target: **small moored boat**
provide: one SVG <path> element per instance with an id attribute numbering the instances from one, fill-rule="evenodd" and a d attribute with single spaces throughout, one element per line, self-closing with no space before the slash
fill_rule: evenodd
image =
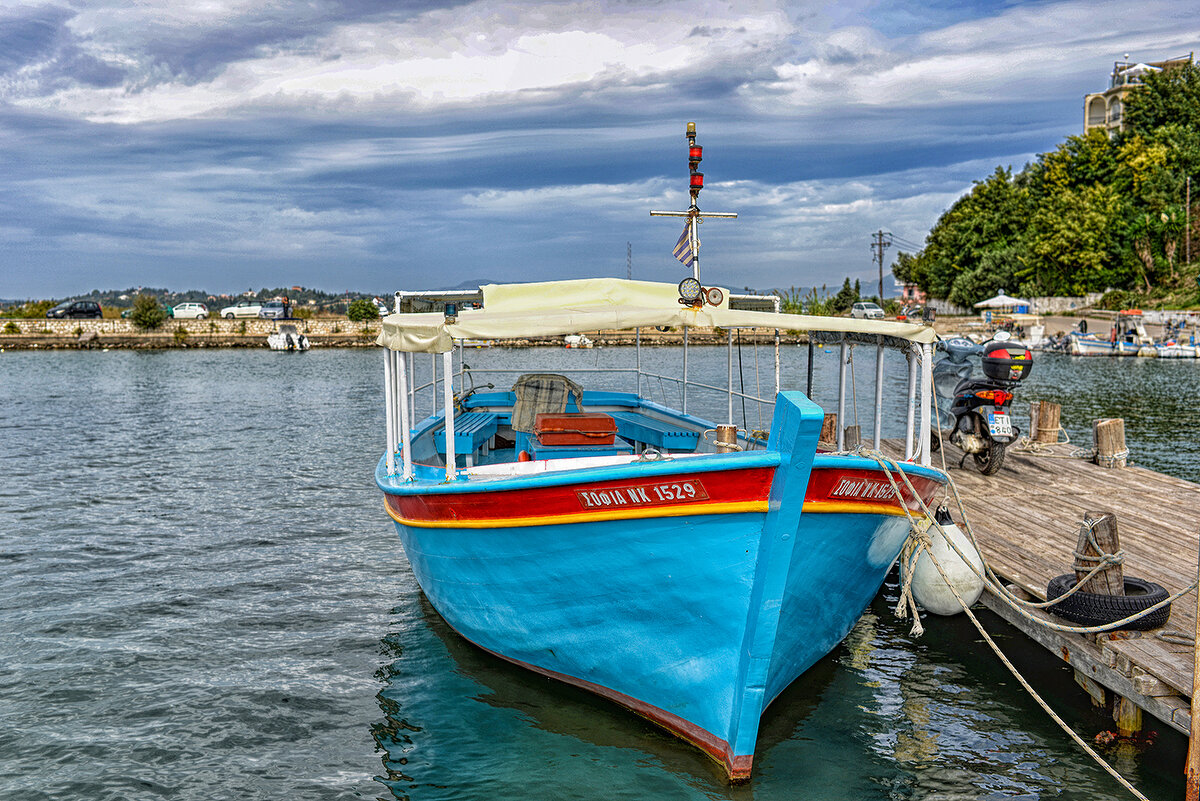
<path id="1" fill-rule="evenodd" d="M 306 335 L 297 331 L 296 327 L 291 324 L 280 324 L 278 330 L 267 336 L 267 342 L 270 349 L 280 351 L 287 351 L 296 352 L 310 350 L 310 344 Z"/>
<path id="2" fill-rule="evenodd" d="M 609 278 L 482 286 L 467 308 L 461 291 L 448 291 L 444 312 L 398 313 L 384 317 L 378 342 L 384 349 L 387 445 L 374 474 L 416 579 L 434 608 L 462 637 L 502 659 L 611 699 L 693 743 L 723 765 L 732 781 L 750 777 L 760 717 L 772 700 L 844 638 L 878 590 L 909 535 L 910 521 L 944 487 L 945 475 L 929 466 L 932 328 L 908 323 L 780 314 L 776 298 L 738 296 L 699 283 L 695 179 L 683 239 L 690 238 L 692 275 L 677 286 Z M 847 348 L 858 345 L 877 349 L 875 449 L 881 444 L 884 348 L 897 348 L 910 357 L 903 462 L 891 462 L 835 445 L 819 445 L 825 414 L 804 392 L 784 390 L 776 365 L 774 394 L 764 399 L 735 389 L 731 364 L 726 388 L 699 382 L 688 375 L 687 330 L 728 329 L 763 329 L 782 330 L 808 330 L 842 351 L 838 405 L 845 420 Z M 634 331 L 636 364 L 610 372 L 580 367 L 573 377 L 534 369 L 502 380 L 508 369 L 469 368 L 453 360 L 457 344 L 467 340 L 562 336 L 597 330 Z M 642 328 L 683 329 L 682 365 L 670 376 L 644 371 L 639 347 Z M 715 393 L 727 403 L 728 420 L 720 424 L 689 411 L 688 391 Z M 734 398 L 763 406 L 771 416 L 767 431 L 747 430 L 734 424 Z M 414 373 L 417 354 L 434 354 L 442 377 L 434 376 L 425 417 Z M 650 399 L 650 384 L 673 381 L 682 391 L 679 409 Z"/>

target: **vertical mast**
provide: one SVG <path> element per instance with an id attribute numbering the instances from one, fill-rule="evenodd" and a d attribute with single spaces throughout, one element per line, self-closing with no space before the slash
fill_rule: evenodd
<path id="1" fill-rule="evenodd" d="M 688 243 L 688 248 L 681 252 L 677 246 L 676 258 L 692 268 L 692 278 L 699 283 L 699 251 L 698 224 L 705 218 L 736 218 L 738 213 L 718 212 L 701 212 L 698 206 L 698 195 L 703 188 L 704 174 L 697 169 L 702 159 L 702 147 L 696 144 L 696 124 L 688 121 L 685 135 L 688 141 L 689 187 L 691 202 L 687 211 L 650 211 L 651 216 L 670 216 L 687 218 L 685 233 Z M 681 234 L 680 246 L 685 238 Z M 689 257 L 685 262 L 684 253 Z"/>

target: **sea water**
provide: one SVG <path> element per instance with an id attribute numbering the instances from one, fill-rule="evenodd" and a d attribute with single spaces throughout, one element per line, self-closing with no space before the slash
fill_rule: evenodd
<path id="1" fill-rule="evenodd" d="M 234 350 L 0 352 L 0 799 L 674 799 L 1124 799 L 1128 794 L 1076 748 L 1025 694 L 962 617 L 927 620 L 925 637 L 914 639 L 892 613 L 897 587 L 887 585 L 843 644 L 792 685 L 763 715 L 752 782 L 731 789 L 708 758 L 624 709 L 491 658 L 452 634 L 417 588 L 372 476 L 383 442 L 382 357 L 373 348 L 296 354 Z M 1041 357 L 1017 398 L 1057 400 L 1071 440 L 1088 445 L 1091 419 L 1124 416 L 1135 462 L 1192 480 L 1200 479 L 1200 445 L 1179 428 L 1200 388 L 1200 362 Z M 1087 739 L 1113 726 L 1072 681 L 1069 668 L 987 613 L 981 614 L 990 631 L 1055 708 Z M 1185 738 L 1147 716 L 1149 742 L 1103 746 L 1101 751 L 1152 799 L 1181 798 Z M 634 365 L 630 348 L 505 350 L 466 351 L 470 365 L 546 371 Z M 735 388 L 770 395 L 775 372 L 771 350 L 745 347 L 730 360 L 724 348 L 693 348 L 688 377 L 723 388 L 733 365 Z M 851 406 L 868 440 L 873 426 L 873 349 L 856 349 Z M 904 434 L 906 377 L 901 359 L 885 386 L 884 437 Z M 829 410 L 836 401 L 836 354 L 818 348 L 814 398 Z M 805 388 L 808 349 L 785 347 L 781 367 L 786 386 Z M 666 376 L 680 376 L 678 348 L 643 349 L 643 366 Z M 723 421 L 730 405 L 727 393 L 690 397 L 690 410 Z M 587 387 L 628 388 L 628 379 L 583 372 L 572 375 Z M 734 422 L 759 428 L 757 406 L 736 399 Z M 514 375 L 479 373 L 474 380 L 507 389 Z M 670 379 L 642 389 L 674 405 Z M 417 372 L 427 378 L 431 358 L 417 357 Z"/>

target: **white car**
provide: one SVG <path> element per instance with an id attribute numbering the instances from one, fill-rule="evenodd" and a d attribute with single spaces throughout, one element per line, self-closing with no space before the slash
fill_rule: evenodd
<path id="1" fill-rule="evenodd" d="M 188 302 L 175 305 L 173 308 L 173 317 L 176 319 L 207 319 L 208 315 L 208 309 L 204 303 Z"/>
<path id="2" fill-rule="evenodd" d="M 878 318 L 882 319 L 885 315 L 883 309 L 877 304 L 870 302 L 859 302 L 852 305 L 851 316 L 854 318 Z"/>
<path id="3" fill-rule="evenodd" d="M 261 303 L 249 300 L 242 300 L 233 305 L 222 308 L 220 313 L 222 317 L 226 319 L 243 318 L 258 318 L 261 307 Z"/>

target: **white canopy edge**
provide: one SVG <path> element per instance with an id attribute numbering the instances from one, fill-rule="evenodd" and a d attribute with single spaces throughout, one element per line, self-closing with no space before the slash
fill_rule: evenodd
<path id="1" fill-rule="evenodd" d="M 706 305 L 698 310 L 680 305 L 676 285 L 612 278 L 599 278 L 519 284 L 483 285 L 484 308 L 458 310 L 455 321 L 448 323 L 443 312 L 394 314 L 384 317 L 377 344 L 396 351 L 442 353 L 453 348 L 454 339 L 505 339 L 563 335 L 596 330 L 629 330 L 640 327 L 749 328 L 839 332 L 892 337 L 918 343 L 930 343 L 937 339 L 932 327 L 902 322 L 790 314 L 729 309 L 729 291 L 722 289 L 723 300 L 719 306 Z"/>
<path id="2" fill-rule="evenodd" d="M 973 304 L 973 308 L 1001 308 L 1011 306 L 1031 306 L 1032 304 L 1030 300 L 1012 297 L 1005 294 L 1001 294 Z"/>

